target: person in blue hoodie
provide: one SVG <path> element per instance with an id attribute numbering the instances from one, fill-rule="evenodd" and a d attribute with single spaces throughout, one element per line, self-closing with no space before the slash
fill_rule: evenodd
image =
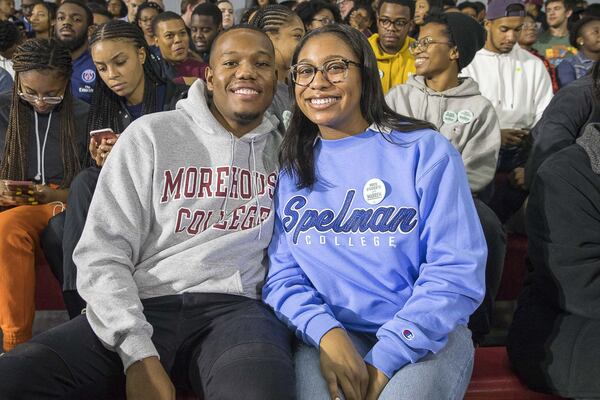
<path id="1" fill-rule="evenodd" d="M 295 50 L 291 71 L 295 100 L 292 118 L 280 152 L 281 169 L 275 200 L 276 217 L 273 237 L 269 249 L 270 268 L 263 290 L 263 299 L 303 342 L 295 354 L 298 399 L 367 399 L 462 398 L 470 381 L 474 351 L 467 320 L 483 299 L 487 248 L 459 152 L 428 123 L 394 113 L 386 104 L 379 81 L 377 63 L 363 34 L 343 25 L 329 25 L 309 33 Z"/>

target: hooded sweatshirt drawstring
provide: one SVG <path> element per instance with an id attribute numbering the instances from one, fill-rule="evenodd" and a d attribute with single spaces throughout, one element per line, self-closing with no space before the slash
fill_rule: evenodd
<path id="1" fill-rule="evenodd" d="M 251 174 L 253 178 L 252 188 L 253 194 L 257 204 L 257 214 L 259 222 L 259 233 L 258 238 L 260 241 L 262 234 L 262 220 L 260 214 L 260 200 L 256 188 L 257 184 L 256 173 L 256 159 L 254 143 L 255 139 L 254 136 L 251 140 L 251 152 L 253 160 L 253 164 Z"/>
<path id="2" fill-rule="evenodd" d="M 227 188 L 223 209 L 224 215 L 223 217 L 226 221 L 227 217 L 227 210 L 228 200 L 230 196 L 231 188 L 232 177 L 233 173 L 232 169 L 234 161 L 235 151 L 235 139 L 232 133 L 229 131 L 230 137 L 230 146 L 231 150 L 229 170 Z"/>
<path id="3" fill-rule="evenodd" d="M 35 178 L 37 181 L 41 181 L 42 185 L 46 183 L 45 178 L 45 150 L 50 127 L 51 123 L 52 116 L 52 112 L 50 112 L 47 126 L 44 137 L 43 144 L 40 144 L 39 130 L 38 123 L 38 112 L 34 111 L 35 126 L 36 134 L 37 156 L 37 174 Z"/>

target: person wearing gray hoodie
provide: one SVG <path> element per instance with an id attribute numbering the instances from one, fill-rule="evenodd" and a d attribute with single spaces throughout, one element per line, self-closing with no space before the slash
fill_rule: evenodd
<path id="1" fill-rule="evenodd" d="M 274 220 L 273 198 L 278 172 L 277 151 L 281 138 L 276 128 L 278 121 L 266 111 L 272 101 L 276 83 L 273 46 L 267 36 L 259 30 L 241 26 L 222 33 L 214 41 L 206 84 L 198 80 L 189 89 L 188 98 L 177 102 L 176 110 L 143 116 L 132 123 L 121 136 L 102 170 L 81 239 L 73 256 L 78 269 L 77 288 L 87 304 L 86 314 L 40 336 L 0 358 L 0 398 L 121 398 L 126 394 L 128 399 L 175 399 L 175 390 L 170 376 L 205 399 L 238 399 L 242 392 L 245 399 L 293 399 L 295 382 L 289 331 L 259 299 L 267 267 L 266 250 L 271 238 Z"/>
<path id="2" fill-rule="evenodd" d="M 386 96 L 386 100 L 392 109 L 398 113 L 430 122 L 454 145 L 461 155 L 488 247 L 488 258 L 486 268 L 486 296 L 483 303 L 471 318 L 469 325 L 476 343 L 482 342 L 484 335 L 489 332 L 493 301 L 499 287 L 506 247 L 505 233 L 496 215 L 484 202 L 486 189 L 494 179 L 501 140 L 498 118 L 491 102 L 480 94 L 477 83 L 470 78 L 458 78 L 459 71 L 469 64 L 485 41 L 485 34 L 482 27 L 473 19 L 461 13 L 431 14 L 420 28 L 418 40 L 412 44 L 411 50 L 415 57 L 416 75 L 411 76 L 406 84 L 395 86 Z"/>

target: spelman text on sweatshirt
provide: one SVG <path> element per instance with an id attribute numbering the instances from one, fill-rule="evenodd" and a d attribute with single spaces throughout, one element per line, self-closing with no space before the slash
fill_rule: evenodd
<path id="1" fill-rule="evenodd" d="M 178 102 L 176 110 L 146 115 L 133 122 L 123 133 L 102 170 L 82 237 L 74 253 L 74 260 L 78 269 L 77 288 L 87 303 L 87 317 L 94 332 L 107 347 L 118 352 L 126 369 L 132 362 L 158 354 L 151 340 L 152 328 L 143 315 L 140 299 L 191 292 L 227 293 L 258 298 L 266 272 L 266 250 L 272 234 L 274 215 L 272 204 L 277 176 L 277 151 L 281 138 L 276 130 L 277 122 L 267 113 L 260 126 L 238 139 L 220 125 L 208 108 L 203 81 L 198 80 L 191 86 L 187 99 Z"/>
<path id="2" fill-rule="evenodd" d="M 297 189 L 295 178 L 286 172 L 280 174 L 275 202 L 276 216 L 274 236 L 269 249 L 269 271 L 262 298 L 273 307 L 278 317 L 294 329 L 300 338 L 316 347 L 325 333 L 336 327 L 376 335 L 379 340 L 364 359 L 390 377 L 405 364 L 418 361 L 430 351 L 436 353 L 445 346 L 448 334 L 460 324 L 466 324 L 469 317 L 481 302 L 484 292 L 484 273 L 487 249 L 460 155 L 444 137 L 429 129 L 408 133 L 392 132 L 383 134 L 370 129 L 360 134 L 339 140 L 320 140 L 315 147 L 317 181 L 312 189 Z"/>

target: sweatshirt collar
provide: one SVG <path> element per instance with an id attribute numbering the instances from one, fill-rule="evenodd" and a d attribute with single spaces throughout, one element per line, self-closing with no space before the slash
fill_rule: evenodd
<path id="1" fill-rule="evenodd" d="M 411 41 L 411 38 L 407 36 L 402 47 L 397 53 L 393 54 L 389 54 L 382 51 L 379 44 L 379 34 L 375 33 L 369 39 L 372 48 L 377 60 L 385 60 L 395 58 L 407 52 L 409 45 Z"/>

